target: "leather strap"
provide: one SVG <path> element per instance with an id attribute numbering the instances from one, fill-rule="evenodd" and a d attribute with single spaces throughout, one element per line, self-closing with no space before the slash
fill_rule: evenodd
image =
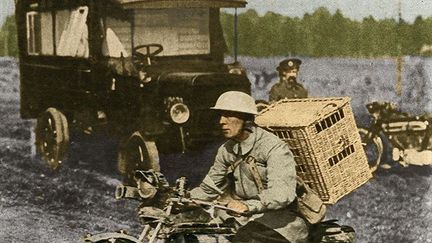
<path id="1" fill-rule="evenodd" d="M 261 193 L 264 189 L 264 187 L 262 179 L 260 175 L 257 167 L 255 158 L 251 156 L 248 156 L 245 160 L 245 162 L 248 166 L 248 168 L 254 179 L 256 185 L 258 189 L 258 193 Z"/>
<path id="2" fill-rule="evenodd" d="M 243 161 L 243 157 L 241 157 L 235 161 L 233 161 L 235 162 L 231 164 L 229 168 L 230 168 L 231 171 L 229 172 L 234 172 L 235 168 Z"/>
<path id="3" fill-rule="evenodd" d="M 246 165 L 253 177 L 253 178 L 258 190 L 258 193 L 260 193 L 265 189 L 263 183 L 262 179 L 260 175 L 257 167 L 255 158 L 251 156 L 249 156 L 245 157 L 247 158 L 241 157 L 231 164 L 229 168 L 230 168 L 231 172 L 234 172 L 235 168 L 242 162 L 245 161 Z"/>

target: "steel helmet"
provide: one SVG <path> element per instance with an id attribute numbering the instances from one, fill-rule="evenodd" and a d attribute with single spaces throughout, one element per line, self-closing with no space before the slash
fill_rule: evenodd
<path id="1" fill-rule="evenodd" d="M 227 91 L 219 96 L 215 106 L 210 108 L 214 110 L 231 111 L 239 112 L 249 114 L 255 115 L 258 114 L 254 98 L 253 98 L 249 95 L 243 92 L 237 91 Z"/>

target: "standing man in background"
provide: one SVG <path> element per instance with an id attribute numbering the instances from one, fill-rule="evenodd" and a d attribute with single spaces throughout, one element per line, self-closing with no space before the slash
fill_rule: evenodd
<path id="1" fill-rule="evenodd" d="M 300 66 L 302 62 L 298 59 L 295 58 L 291 59 L 286 59 L 280 62 L 279 66 L 275 69 L 278 71 L 280 79 L 279 83 L 275 84 L 271 89 L 269 93 L 269 101 L 272 102 L 285 98 L 293 99 L 294 98 L 307 98 L 308 92 L 303 86 L 297 82 L 297 78 Z"/>

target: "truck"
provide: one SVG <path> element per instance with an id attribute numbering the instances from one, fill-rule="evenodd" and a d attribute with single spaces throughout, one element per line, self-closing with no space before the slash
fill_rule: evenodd
<path id="1" fill-rule="evenodd" d="M 178 152 L 196 148 L 200 145 L 217 140 L 220 136 L 217 126 L 217 116 L 208 109 L 214 105 L 219 95 L 229 90 L 235 90 L 251 93 L 251 87 L 244 68 L 237 62 L 225 63 L 224 54 L 227 50 L 220 18 L 222 8 L 243 8 L 246 4 L 245 0 L 16 0 L 16 20 L 18 32 L 20 83 L 20 112 L 23 119 L 37 119 L 34 134 L 37 154 L 53 169 L 59 168 L 68 151 L 71 132 L 83 132 L 91 135 L 103 133 L 121 140 L 118 150 L 118 171 L 127 178 L 133 179 L 134 170 L 160 170 L 159 153 Z M 234 30 L 237 29 L 235 15 Z M 236 41 L 237 31 L 233 33 Z"/>

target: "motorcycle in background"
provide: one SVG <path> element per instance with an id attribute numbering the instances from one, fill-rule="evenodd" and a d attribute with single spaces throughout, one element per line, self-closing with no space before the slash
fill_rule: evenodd
<path id="1" fill-rule="evenodd" d="M 373 102 L 365 105 L 373 120 L 372 124 L 367 128 L 359 128 L 359 131 L 364 149 L 368 158 L 369 164 L 372 172 L 376 171 L 383 159 L 384 147 L 382 138 L 388 138 L 392 147 L 392 159 L 405 167 L 409 165 L 428 165 L 432 164 L 432 127 L 430 123 L 432 122 L 432 117 L 426 115 L 420 116 L 414 116 L 398 110 L 395 104 L 388 102 Z"/>

